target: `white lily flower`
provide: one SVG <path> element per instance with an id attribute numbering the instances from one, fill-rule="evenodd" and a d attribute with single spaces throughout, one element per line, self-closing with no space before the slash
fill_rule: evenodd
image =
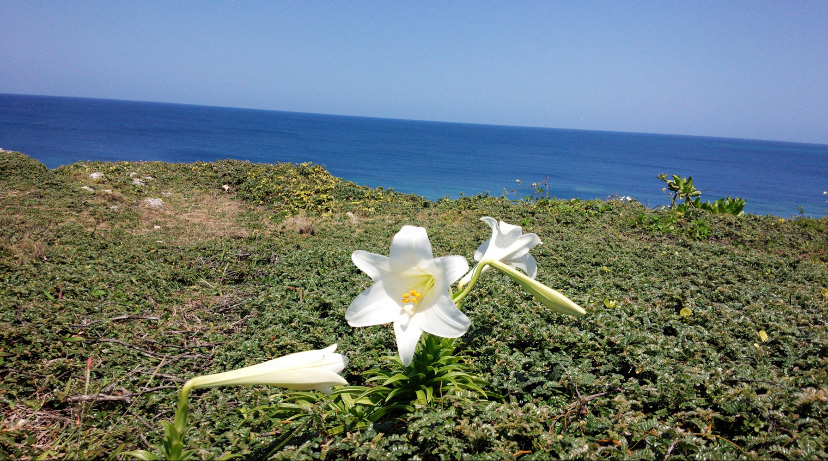
<path id="1" fill-rule="evenodd" d="M 448 288 L 468 270 L 468 262 L 461 256 L 449 256 L 434 258 L 426 230 L 421 227 L 405 226 L 394 236 L 388 257 L 359 250 L 353 253 L 352 258 L 355 265 L 369 276 L 375 283 L 359 295 L 346 310 L 345 318 L 352 327 L 370 326 L 393 322 L 400 358 L 404 366 L 410 365 L 417 343 L 423 332 L 446 338 L 455 338 L 464 334 L 470 326 L 470 319 L 455 306 Z"/>
<path id="2" fill-rule="evenodd" d="M 337 346 L 335 344 L 324 349 L 307 351 L 296 353 L 270 360 L 266 362 L 226 372 L 196 377 L 187 382 L 192 389 L 222 386 L 243 385 L 273 385 L 298 390 L 316 390 L 330 394 L 332 386 L 346 385 L 347 381 L 338 374 L 347 366 L 348 360 L 346 356 L 334 352 Z"/>
<path id="3" fill-rule="evenodd" d="M 486 222 L 492 229 L 492 237 L 481 244 L 474 254 L 474 259 L 479 262 L 486 259 L 499 261 L 510 266 L 523 270 L 529 277 L 534 279 L 537 275 L 537 264 L 533 256 L 528 253 L 530 249 L 542 242 L 535 233 L 522 234 L 522 227 L 509 224 L 502 221 L 498 224 L 496 219 L 489 217 L 482 217 L 481 221 Z M 465 285 L 471 280 L 474 271 L 470 271 L 462 278 L 459 284 L 461 286 Z M 484 271 L 490 268 L 485 266 Z"/>

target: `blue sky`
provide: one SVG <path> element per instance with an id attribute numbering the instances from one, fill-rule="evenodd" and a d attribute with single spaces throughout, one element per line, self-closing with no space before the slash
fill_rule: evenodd
<path id="1" fill-rule="evenodd" d="M 274 2 L 1 0 L 0 11 L 0 92 L 139 100 L 396 118 L 600 130 L 681 134 L 828 143 L 828 1 L 506 1 L 442 2 L 376 1 Z"/>

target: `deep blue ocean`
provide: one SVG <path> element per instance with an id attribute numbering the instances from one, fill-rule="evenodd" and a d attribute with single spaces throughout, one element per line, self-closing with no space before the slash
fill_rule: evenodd
<path id="1" fill-rule="evenodd" d="M 693 177 L 705 201 L 731 196 L 747 199 L 746 212 L 787 217 L 799 214 L 799 206 L 807 216 L 826 216 L 828 181 L 828 145 L 823 145 L 719 138 L 431 122 L 127 101 L 0 94 L 0 148 L 22 152 L 53 168 L 83 160 L 192 162 L 237 159 L 263 163 L 283 162 L 324 164 L 333 175 L 367 186 L 391 188 L 431 199 L 488 193 L 496 196 L 517 188 L 510 198 L 531 194 L 530 183 L 547 181 L 550 195 L 558 198 L 603 199 L 613 195 L 630 196 L 651 207 L 670 202 L 657 176 L 661 172 Z"/>

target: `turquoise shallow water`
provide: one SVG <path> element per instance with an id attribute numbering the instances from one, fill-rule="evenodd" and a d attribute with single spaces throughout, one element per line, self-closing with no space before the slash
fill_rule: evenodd
<path id="1" fill-rule="evenodd" d="M 662 172 L 692 177 L 707 201 L 731 195 L 747 199 L 747 213 L 795 216 L 801 207 L 808 216 L 825 216 L 828 206 L 823 191 L 828 190 L 828 145 L 819 145 L 735 139 L 411 121 L 155 103 L 0 94 L 0 147 L 26 153 L 51 168 L 83 160 L 154 160 L 172 162 L 210 161 L 229 158 L 263 162 L 311 162 L 325 165 L 334 175 L 372 187 L 380 186 L 422 195 L 429 199 L 486 193 L 497 195 L 517 188 L 518 195 L 530 194 L 529 183 L 547 181 L 551 195 L 560 198 L 605 198 L 612 195 L 630 196 L 652 207 L 669 202 L 656 175 Z"/>

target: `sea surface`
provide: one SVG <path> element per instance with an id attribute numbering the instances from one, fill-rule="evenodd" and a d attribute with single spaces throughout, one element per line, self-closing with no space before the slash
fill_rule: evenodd
<path id="1" fill-rule="evenodd" d="M 53 168 L 83 160 L 192 162 L 237 159 L 261 163 L 283 162 L 324 164 L 333 175 L 364 185 L 418 194 L 430 199 L 487 193 L 515 198 L 531 194 L 531 183 L 547 183 L 550 197 L 587 199 L 629 196 L 651 207 L 670 203 L 657 176 L 660 172 L 692 177 L 705 202 L 728 196 L 746 198 L 746 212 L 754 214 L 825 216 L 828 209 L 828 145 L 736 139 L 417 121 L 127 101 L 0 94 L 0 148 L 22 152 Z"/>

